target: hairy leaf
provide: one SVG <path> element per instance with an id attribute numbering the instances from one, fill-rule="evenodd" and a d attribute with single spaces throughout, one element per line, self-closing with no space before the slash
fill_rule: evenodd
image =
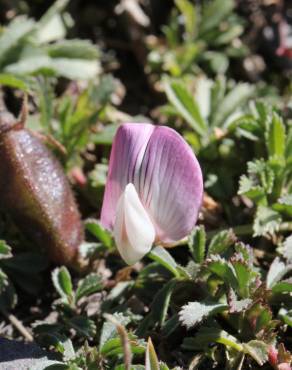
<path id="1" fill-rule="evenodd" d="M 188 329 L 200 323 L 204 319 L 208 317 L 224 311 L 229 307 L 224 304 L 209 304 L 197 302 L 189 302 L 188 304 L 183 306 L 179 314 L 180 320 Z"/>

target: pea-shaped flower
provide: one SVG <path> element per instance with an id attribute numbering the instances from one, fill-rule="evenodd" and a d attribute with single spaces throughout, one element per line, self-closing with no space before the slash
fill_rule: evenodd
<path id="1" fill-rule="evenodd" d="M 119 251 L 126 263 L 131 264 L 136 262 L 149 252 L 154 242 L 159 242 L 165 245 L 174 243 L 189 234 L 196 223 L 203 193 L 203 182 L 200 166 L 192 150 L 180 135 L 171 128 L 164 126 L 155 126 L 151 124 L 140 124 L 133 123 L 121 125 L 116 133 L 111 152 L 108 175 L 101 214 L 101 222 L 104 227 L 113 231 L 116 244 Z"/>

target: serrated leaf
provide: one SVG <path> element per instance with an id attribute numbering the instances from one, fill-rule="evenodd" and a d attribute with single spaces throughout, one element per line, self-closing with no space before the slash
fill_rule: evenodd
<path id="1" fill-rule="evenodd" d="M 237 278 L 238 288 L 237 290 L 239 295 L 243 298 L 248 298 L 249 296 L 249 288 L 252 282 L 254 277 L 254 273 L 253 272 L 247 264 L 242 260 L 234 260 L 233 258 L 232 263 L 233 267 L 235 271 Z"/>
<path id="2" fill-rule="evenodd" d="M 150 337 L 149 336 L 148 340 L 146 352 L 145 365 L 145 370 L 160 370 L 159 367 L 159 362 L 153 345 Z"/>
<path id="3" fill-rule="evenodd" d="M 72 281 L 71 278 L 70 274 L 68 270 L 65 266 L 61 266 L 63 267 L 57 268 L 52 272 L 52 280 L 55 288 L 61 297 L 66 299 L 67 300 L 71 298 L 73 293 Z"/>
<path id="4" fill-rule="evenodd" d="M 210 257 L 211 255 L 218 254 L 223 254 L 230 246 L 234 244 L 236 238 L 234 233 L 233 233 L 232 229 L 228 230 L 224 230 L 220 232 L 217 233 L 211 240 L 208 249 L 207 257 Z"/>
<path id="5" fill-rule="evenodd" d="M 186 121 L 199 135 L 203 136 L 206 130 L 206 123 L 202 117 L 198 106 L 196 102 L 193 97 L 187 89 L 182 83 L 173 80 L 165 79 L 164 82 L 165 90 L 167 97 L 171 104 L 176 108 L 178 112 Z"/>
<path id="6" fill-rule="evenodd" d="M 271 157 L 283 158 L 285 153 L 285 139 L 286 141 L 285 127 L 283 122 L 281 118 L 277 113 L 273 112 L 272 119 L 269 125 L 268 126 L 266 137 L 266 143 L 270 158 Z"/>
<path id="7" fill-rule="evenodd" d="M 188 239 L 188 243 L 189 249 L 193 257 L 195 262 L 199 263 L 203 262 L 205 258 L 206 238 L 206 234 L 205 230 L 203 226 L 197 226 L 192 232 L 189 237 Z"/>
<path id="8" fill-rule="evenodd" d="M 237 242 L 234 247 L 236 252 L 241 254 L 244 260 L 251 268 L 253 267 L 254 259 L 253 249 L 248 245 L 247 245 L 242 242 Z"/>
<path id="9" fill-rule="evenodd" d="M 244 195 L 248 197 L 257 203 L 258 203 L 262 202 L 260 201 L 265 198 L 265 191 L 263 187 L 254 184 L 254 181 L 245 175 L 241 175 L 239 182 L 239 187 L 238 194 L 240 195 Z"/>
<path id="10" fill-rule="evenodd" d="M 90 295 L 96 292 L 101 290 L 103 287 L 102 278 L 99 274 L 93 273 L 92 273 L 88 275 L 83 279 L 79 281 L 78 286 L 76 292 L 76 301 L 80 300 L 82 297 Z"/>
<path id="11" fill-rule="evenodd" d="M 224 281 L 227 286 L 230 286 L 236 291 L 238 287 L 237 277 L 236 276 L 235 271 L 231 263 L 227 261 L 219 256 L 213 256 L 207 260 L 207 264 L 206 266 L 209 271 L 215 274 L 221 278 Z"/>
<path id="12" fill-rule="evenodd" d="M 243 346 L 244 352 L 249 355 L 261 366 L 268 360 L 268 355 L 269 345 L 263 342 L 263 341 L 256 340 L 252 340 L 247 343 L 244 343 Z"/>
<path id="13" fill-rule="evenodd" d="M 264 236 L 268 234 L 273 234 L 278 230 L 282 220 L 281 215 L 277 212 L 267 207 L 263 206 L 259 206 L 257 210 L 253 226 L 254 236 Z"/>
<path id="14" fill-rule="evenodd" d="M 240 300 L 239 301 L 236 295 L 236 294 L 233 289 L 230 289 L 228 296 L 228 301 L 230 309 L 229 310 L 230 313 L 239 313 L 245 311 L 252 303 L 252 299 L 248 298 Z"/>
<path id="15" fill-rule="evenodd" d="M 224 311 L 229 307 L 225 304 L 213 304 L 198 302 L 190 302 L 186 305 L 184 305 L 179 313 L 180 320 L 188 329 L 198 324 L 203 320 L 208 317 Z"/>

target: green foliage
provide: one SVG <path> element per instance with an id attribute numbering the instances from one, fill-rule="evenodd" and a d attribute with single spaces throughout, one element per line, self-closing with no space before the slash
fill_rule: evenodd
<path id="1" fill-rule="evenodd" d="M 0 35 L 0 70 L 6 77 L 2 79 L 2 83 L 15 86 L 17 81 L 14 76 L 26 77 L 30 75 L 56 76 L 60 76 L 72 79 L 87 79 L 94 78 L 98 73 L 100 68 L 98 60 L 99 54 L 96 47 L 90 42 L 85 40 L 63 40 L 67 32 L 67 26 L 64 20 L 64 10 L 68 2 L 67 0 L 58 0 L 42 17 L 38 22 L 24 17 L 17 17 L 13 19 L 7 27 L 3 29 Z M 25 88 L 19 82 L 17 88 Z"/>
<path id="2" fill-rule="evenodd" d="M 243 21 L 233 10 L 236 3 L 232 0 L 217 0 L 208 2 L 202 7 L 188 0 L 175 0 L 176 9 L 173 10 L 169 24 L 163 27 L 163 31 L 166 39 L 166 45 L 158 42 L 149 44 L 150 52 L 148 58 L 148 65 L 153 72 L 166 72 L 173 76 L 181 76 L 187 73 L 192 73 L 197 71 L 198 65 L 205 70 L 211 71 L 217 73 L 224 73 L 227 69 L 229 65 L 229 59 L 246 54 L 246 49 L 239 39 L 243 31 Z M 181 32 L 179 21 L 183 19 L 183 32 Z"/>
<path id="3" fill-rule="evenodd" d="M 65 36 L 78 34 L 84 15 L 79 13 L 75 28 L 68 32 L 74 23 L 65 9 L 69 1 L 57 0 L 39 20 L 26 16 L 16 16 L 0 30 L 0 76 L 1 92 L 10 107 L 19 106 L 19 90 L 29 95 L 29 115 L 26 126 L 47 138 L 47 143 L 59 158 L 73 185 L 84 220 L 86 240 L 80 247 L 80 255 L 86 262 L 78 272 L 63 266 L 51 266 L 38 247 L 24 237 L 1 208 L 0 219 L 0 310 L 5 321 L 1 323 L 4 335 L 21 336 L 13 325 L 15 314 L 40 345 L 58 354 L 60 361 L 50 361 L 43 366 L 49 369 L 125 370 L 238 369 L 278 368 L 283 363 L 291 367 L 292 319 L 292 140 L 291 107 L 288 87 L 279 94 L 268 83 L 251 83 L 233 62 L 237 58 L 254 57 L 252 49 L 248 52 L 244 32 L 244 21 L 238 14 L 236 2 L 232 0 L 203 1 L 175 0 L 167 24 L 161 26 L 162 34 L 150 35 L 156 27 L 142 28 L 139 43 L 129 45 L 118 39 L 118 53 L 106 52 L 112 40 L 102 39 L 109 30 L 101 18 L 108 12 L 107 5 L 98 14 L 91 37 L 103 40 L 100 47 L 87 40 Z M 120 122 L 146 122 L 150 119 L 160 124 L 167 124 L 181 133 L 196 153 L 204 174 L 205 193 L 198 224 L 189 236 L 167 248 L 163 244 L 154 245 L 148 256 L 134 266 L 125 267 L 116 250 L 112 234 L 101 226 L 99 215 L 107 176 L 110 147 Z M 138 69 L 143 78 L 137 80 L 130 64 L 119 58 L 125 49 L 133 52 L 143 67 Z M 122 13 L 119 22 L 109 20 L 111 34 L 114 23 L 127 25 L 127 31 L 132 38 L 132 22 L 123 22 Z M 141 60 L 140 51 L 144 54 L 144 39 L 149 41 L 147 60 Z M 123 84 L 109 72 L 118 67 L 115 75 L 122 76 Z M 142 9 L 151 19 L 151 14 L 146 1 Z M 133 116 L 128 112 L 143 112 L 147 117 Z M 85 5 L 86 23 L 92 9 Z M 275 362 L 270 361 L 272 349 L 277 352 Z M 118 13 L 125 6 L 122 1 L 115 9 Z M 70 4 L 67 10 L 74 13 L 74 5 Z M 90 4 L 96 10 L 104 5 Z M 286 85 L 282 78 L 279 85 Z M 117 108 L 126 95 L 125 101 Z"/>

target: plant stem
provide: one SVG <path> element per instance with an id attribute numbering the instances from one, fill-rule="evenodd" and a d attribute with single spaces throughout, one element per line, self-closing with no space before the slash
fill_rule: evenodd
<path id="1" fill-rule="evenodd" d="M 29 331 L 25 328 L 21 321 L 14 316 L 13 314 L 9 313 L 2 309 L 1 312 L 19 332 L 27 341 L 32 342 L 33 340 L 33 338 Z"/>

